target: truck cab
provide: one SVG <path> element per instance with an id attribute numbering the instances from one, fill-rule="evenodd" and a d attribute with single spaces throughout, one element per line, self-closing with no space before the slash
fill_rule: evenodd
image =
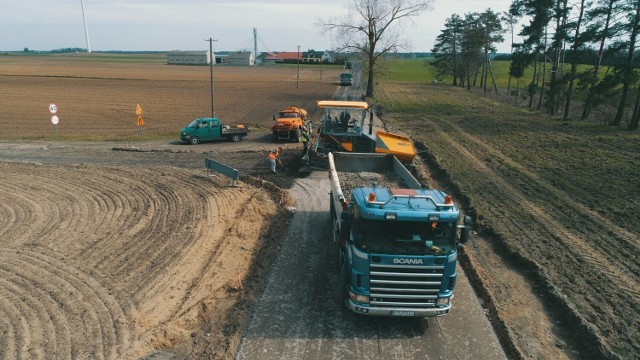
<path id="1" fill-rule="evenodd" d="M 345 304 L 351 310 L 362 315 L 428 317 L 446 315 L 451 311 L 453 292 L 457 277 L 456 266 L 459 244 L 465 243 L 469 238 L 470 218 L 463 217 L 449 195 L 439 190 L 421 187 L 414 178 L 407 178 L 410 182 L 403 188 L 379 186 L 376 183 L 342 188 L 337 171 L 331 174 L 332 181 L 331 206 L 334 241 L 337 247 L 341 290 Z M 387 173 L 394 168 L 406 171 L 395 157 L 393 166 L 383 166 L 378 154 L 360 154 L 336 153 L 330 155 L 331 168 Z M 348 160 L 341 165 L 335 165 L 334 154 Z M 366 165 L 365 161 L 373 162 L 374 167 Z M 347 190 L 349 196 L 343 195 L 342 190 Z"/>
<path id="2" fill-rule="evenodd" d="M 310 126 L 308 123 L 308 115 L 306 110 L 291 104 L 291 106 L 281 110 L 273 116 L 273 125 L 272 127 L 273 141 L 287 140 L 297 142 L 299 142 L 301 138 L 303 127 Z"/>
<path id="3" fill-rule="evenodd" d="M 235 142 L 240 140 L 250 132 L 250 129 L 245 127 L 244 125 L 237 125 L 234 127 L 222 124 L 220 118 L 197 118 L 188 125 L 180 130 L 180 139 L 194 145 L 204 141 L 212 141 L 216 140 L 227 139 Z"/>
<path id="4" fill-rule="evenodd" d="M 353 75 L 350 73 L 342 73 L 340 76 L 340 85 L 343 86 L 350 86 L 352 85 L 352 81 Z"/>

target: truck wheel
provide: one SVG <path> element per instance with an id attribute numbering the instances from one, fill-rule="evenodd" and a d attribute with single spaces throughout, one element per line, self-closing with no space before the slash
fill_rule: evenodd
<path id="1" fill-rule="evenodd" d="M 231 138 L 232 141 L 235 142 L 239 142 L 241 140 L 241 136 L 239 135 L 233 135 Z"/>
<path id="2" fill-rule="evenodd" d="M 278 138 L 278 133 L 275 131 L 273 131 L 273 132 L 272 136 L 273 134 L 272 140 L 275 141 L 273 142 L 278 141 L 279 137 Z"/>
<path id="3" fill-rule="evenodd" d="M 200 140 L 197 136 L 191 136 L 189 140 L 190 144 L 195 145 L 199 144 Z"/>
<path id="4" fill-rule="evenodd" d="M 300 129 L 296 129 L 294 132 L 293 137 L 293 141 L 295 142 L 299 142 L 300 140 L 301 135 L 301 131 Z"/>

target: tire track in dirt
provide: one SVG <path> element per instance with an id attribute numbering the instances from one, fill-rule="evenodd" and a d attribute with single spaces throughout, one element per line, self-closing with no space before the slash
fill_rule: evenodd
<path id="1" fill-rule="evenodd" d="M 82 272 L 33 249 L 27 248 L 22 250 L 4 251 L 0 253 L 3 276 L 19 295 L 19 304 L 32 310 L 24 313 L 21 318 L 26 318 L 29 323 L 27 342 L 14 353 L 15 358 L 30 357 L 36 358 L 57 357 L 78 357 L 113 358 L 122 353 L 124 345 L 128 343 L 128 329 L 125 325 L 125 315 L 118 302 L 93 276 Z M 91 341 L 72 341 L 78 337 Z"/>
<path id="2" fill-rule="evenodd" d="M 219 282 L 215 288 L 203 289 L 206 284 L 194 280 L 203 277 L 216 277 L 218 273 L 217 269 L 233 267 L 233 259 L 228 258 L 230 254 L 225 250 L 231 248 L 233 243 L 242 242 L 244 229 L 242 225 L 233 219 L 249 218 L 255 215 L 254 211 L 261 200 L 267 196 L 262 189 L 257 189 L 243 196 L 237 192 L 225 192 L 223 197 L 216 197 L 214 212 L 220 214 L 220 224 L 228 224 L 224 229 L 220 225 L 208 233 L 206 237 L 217 239 L 212 243 L 216 244 L 210 251 L 210 256 L 201 263 L 199 274 L 187 288 L 179 305 L 179 311 L 171 317 L 179 317 L 192 310 L 197 304 L 192 299 L 195 294 L 209 291 L 220 297 L 224 297 L 227 291 L 241 287 L 242 275 L 238 269 L 234 269 L 238 277 L 233 281 Z M 202 249 L 193 249 L 186 257 L 191 257 Z M 233 202 L 238 207 L 230 207 Z"/>
<path id="3" fill-rule="evenodd" d="M 486 192 L 493 195 L 484 200 L 490 207 L 489 213 L 500 218 L 502 229 L 515 236 L 515 242 L 524 256 L 534 262 L 540 271 L 551 274 L 555 283 L 547 283 L 562 301 L 568 302 L 568 306 L 582 322 L 587 321 L 590 325 L 582 324 L 592 336 L 600 337 L 601 343 L 608 347 L 608 342 L 603 339 L 603 332 L 589 327 L 595 325 L 602 329 L 607 327 L 596 314 L 619 312 L 633 314 L 633 304 L 637 304 L 637 297 L 633 291 L 638 285 L 626 275 L 623 269 L 606 267 L 612 262 L 583 241 L 579 235 L 567 228 L 543 210 L 541 206 L 532 203 L 526 194 L 515 188 L 498 173 L 489 167 L 464 146 L 465 140 L 469 141 L 461 131 L 445 132 L 439 124 L 451 125 L 444 119 L 437 119 L 438 123 L 430 120 L 438 135 L 447 138 L 447 144 L 469 161 L 482 178 L 491 179 L 493 183 L 492 188 Z M 546 260 L 553 259 L 554 254 L 561 254 L 563 260 L 561 264 Z M 533 227 L 523 228 L 524 223 L 517 220 L 527 218 L 526 222 L 538 224 Z M 509 207 L 504 211 L 506 203 L 518 203 L 520 208 Z M 583 293 L 585 288 L 595 288 L 596 292 Z M 625 332 L 620 334 L 621 340 L 631 334 Z M 629 319 L 628 325 L 631 332 L 633 319 Z M 462 137 L 455 140 L 449 133 Z M 572 276 L 568 276 L 567 269 L 571 269 Z M 605 281 L 601 280 L 603 275 L 609 278 Z M 624 282 L 630 280 L 628 287 Z M 617 297 L 612 303 L 612 296 Z M 548 255 L 542 257 L 541 252 Z"/>
<path id="4" fill-rule="evenodd" d="M 588 219 L 593 223 L 606 226 L 599 231 L 615 235 L 617 240 L 626 245 L 614 252 L 605 248 L 601 239 L 593 239 L 590 231 L 583 231 L 577 234 L 575 229 L 569 229 L 550 215 L 548 211 L 543 210 L 545 204 L 537 205 L 519 196 L 517 200 L 522 202 L 537 219 L 542 219 L 545 224 L 550 227 L 553 233 L 570 248 L 576 247 L 581 255 L 588 259 L 591 265 L 613 279 L 623 290 L 631 292 L 635 297 L 640 297 L 640 286 L 635 279 L 626 275 L 629 270 L 634 274 L 640 275 L 638 268 L 640 264 L 632 262 L 638 252 L 638 237 L 578 203 L 535 174 L 527 170 L 495 148 L 464 131 L 448 120 L 448 125 L 455 130 L 463 138 L 494 157 L 499 159 L 505 164 L 521 173 L 527 180 L 540 186 L 546 194 L 543 198 L 552 199 L 557 203 L 561 201 L 563 205 L 558 207 L 564 211 L 568 210 Z M 483 166 L 483 171 L 496 173 L 491 170 L 487 166 Z M 506 186 L 506 182 L 501 182 L 499 186 Z M 596 251 L 594 247 L 601 248 L 601 251 Z M 619 268 L 621 263 L 627 268 Z M 510 192 L 518 191 L 512 188 Z"/>
<path id="5" fill-rule="evenodd" d="M 467 271 L 471 281 L 483 284 L 474 286 L 481 297 L 487 302 L 484 306 L 488 316 L 491 320 L 505 350 L 514 358 L 540 358 L 569 359 L 573 358 L 570 353 L 556 347 L 558 336 L 554 321 L 549 311 L 548 305 L 531 286 L 530 282 L 522 272 L 509 267 L 493 253 L 495 249 L 487 248 L 486 243 L 480 238 L 476 238 L 466 245 L 461 258 L 467 262 Z M 505 222 L 510 229 L 517 229 L 516 233 L 527 233 L 530 229 L 524 228 L 522 223 L 501 216 L 501 221 Z M 429 130 L 430 135 L 448 139 L 448 144 L 452 142 L 451 138 L 433 123 L 434 129 Z M 496 195 L 491 198 L 506 199 L 505 195 Z M 525 214 L 512 214 L 515 219 Z M 491 191 L 496 191 L 496 187 L 492 185 Z M 488 179 L 490 176 L 480 176 Z M 488 293 L 485 289 L 491 289 Z"/>
<path id="6" fill-rule="evenodd" d="M 43 350 L 52 351 L 51 347 L 54 343 L 42 338 L 42 332 L 53 334 L 56 327 L 53 323 L 58 321 L 57 317 L 52 314 L 47 314 L 46 310 L 36 296 L 29 291 L 29 286 L 21 276 L 8 271 L 4 267 L 0 269 L 0 286 L 9 291 L 3 291 L 0 303 L 3 309 L 3 318 L 11 325 L 3 328 L 2 340 L 9 345 L 0 347 L 0 353 L 4 359 L 18 358 L 16 354 L 29 353 L 35 358 L 34 349 L 38 347 L 39 358 L 43 358 Z M 49 321 L 38 321 L 38 319 L 49 319 Z M 32 314 L 38 315 L 35 319 Z M 66 349 L 68 353 L 68 343 Z M 23 334 L 25 336 L 17 336 Z"/>
<path id="7" fill-rule="evenodd" d="M 191 334 L 205 321 L 205 314 L 215 314 L 222 320 L 235 302 L 235 288 L 254 258 L 253 249 L 260 240 L 261 231 L 277 208 L 266 191 L 249 186 L 225 188 L 191 170 L 172 168 L 108 168 L 85 165 L 66 166 L 0 163 L 0 217 L 0 307 L 2 331 L 0 335 L 0 358 L 94 358 L 98 359 L 141 358 L 152 350 L 188 346 Z"/>

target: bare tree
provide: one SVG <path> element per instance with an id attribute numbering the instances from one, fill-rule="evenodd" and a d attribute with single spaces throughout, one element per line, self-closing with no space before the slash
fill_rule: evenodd
<path id="1" fill-rule="evenodd" d="M 401 38 L 399 26 L 431 8 L 432 0 L 352 0 L 347 5 L 348 12 L 345 16 L 320 22 L 322 29 L 334 35 L 338 51 L 357 52 L 365 59 L 365 67 L 368 74 L 366 96 L 373 96 L 374 86 L 374 77 L 376 70 L 376 63 L 383 55 L 408 47 Z"/>

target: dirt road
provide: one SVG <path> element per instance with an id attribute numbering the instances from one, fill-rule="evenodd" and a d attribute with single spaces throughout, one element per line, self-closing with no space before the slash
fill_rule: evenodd
<path id="1" fill-rule="evenodd" d="M 310 177 L 297 180 L 291 191 L 297 203 L 296 212 L 264 292 L 257 306 L 238 353 L 238 359 L 441 359 L 449 358 L 466 359 L 500 359 L 505 357 L 495 335 L 462 270 L 459 270 L 453 311 L 449 316 L 431 319 L 383 318 L 362 317 L 346 310 L 339 300 L 338 287 L 337 257 L 331 242 L 329 208 L 329 183 L 325 172 L 314 172 Z"/>

